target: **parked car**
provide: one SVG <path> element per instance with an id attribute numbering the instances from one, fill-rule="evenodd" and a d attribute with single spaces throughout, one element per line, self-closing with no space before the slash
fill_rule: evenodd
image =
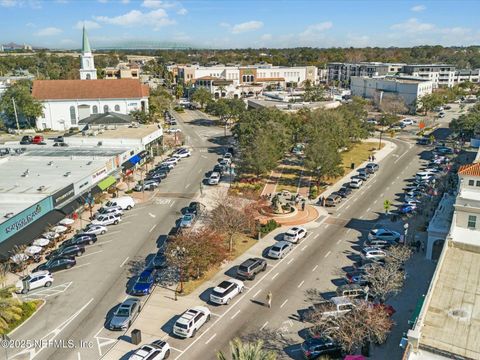
<path id="1" fill-rule="evenodd" d="M 128 330 L 132 323 L 141 311 L 141 304 L 140 299 L 136 298 L 128 298 L 124 300 L 116 310 L 107 325 L 107 328 L 114 331 L 121 331 Z"/>
<path id="2" fill-rule="evenodd" d="M 362 286 L 370 284 L 366 277 L 364 271 L 356 271 L 348 272 L 346 275 L 346 279 L 348 283 L 353 284 L 357 284 Z"/>
<path id="3" fill-rule="evenodd" d="M 179 158 L 171 157 L 169 158 L 168 158 L 162 161 L 162 164 L 171 165 L 176 165 L 179 161 L 180 159 Z"/>
<path id="4" fill-rule="evenodd" d="M 222 175 L 226 173 L 228 171 L 226 167 L 219 164 L 216 164 L 213 169 L 213 172 L 216 172 Z"/>
<path id="5" fill-rule="evenodd" d="M 378 121 L 375 119 L 369 119 L 365 121 L 367 122 L 366 123 L 374 125 L 378 125 Z"/>
<path id="6" fill-rule="evenodd" d="M 379 169 L 379 165 L 375 163 L 368 163 L 365 168 L 367 172 L 372 173 L 374 173 L 378 171 Z"/>
<path id="7" fill-rule="evenodd" d="M 323 317 L 338 316 L 346 313 L 352 310 L 355 306 L 351 299 L 344 296 L 338 297 L 332 297 L 331 299 L 316 303 L 309 307 L 306 311 L 302 312 L 301 317 L 302 321 L 311 321 L 311 315 L 321 310 L 322 312 L 321 316 Z"/>
<path id="8" fill-rule="evenodd" d="M 181 132 L 181 129 L 175 127 L 171 127 L 167 129 L 166 132 L 166 133 L 170 133 L 172 134 Z"/>
<path id="9" fill-rule="evenodd" d="M 416 208 L 416 205 L 412 204 L 404 204 L 400 206 L 398 210 L 400 214 L 409 214 L 415 212 Z"/>
<path id="10" fill-rule="evenodd" d="M 32 144 L 41 144 L 43 143 L 44 145 L 44 137 L 40 135 L 35 135 L 32 140 Z"/>
<path id="11" fill-rule="evenodd" d="M 211 185 L 218 185 L 220 180 L 220 174 L 217 172 L 213 172 L 208 179 L 208 184 Z"/>
<path id="12" fill-rule="evenodd" d="M 84 228 L 80 234 L 95 234 L 93 235 L 105 234 L 108 230 L 106 226 L 100 225 L 89 225 L 85 229 Z"/>
<path id="13" fill-rule="evenodd" d="M 312 359 L 317 359 L 323 357 L 323 356 L 337 358 L 341 356 L 342 350 L 341 346 L 334 342 L 331 338 L 326 336 L 316 337 L 310 338 L 304 341 L 301 346 L 302 353 L 304 358 L 309 360 Z"/>
<path id="14" fill-rule="evenodd" d="M 381 248 L 387 248 L 391 246 L 396 244 L 396 242 L 392 241 L 376 239 L 371 239 L 373 240 L 367 240 L 364 244 L 370 247 Z"/>
<path id="15" fill-rule="evenodd" d="M 444 118 L 446 115 L 446 113 L 442 111 L 443 112 L 439 112 L 438 115 L 439 118 Z"/>
<path id="16" fill-rule="evenodd" d="M 185 148 L 181 148 L 177 150 L 172 154 L 172 157 L 176 157 L 183 158 L 190 157 L 191 155 L 191 151 L 189 149 Z"/>
<path id="17" fill-rule="evenodd" d="M 336 193 L 332 193 L 332 194 L 328 196 L 325 200 L 325 206 L 329 207 L 333 207 L 340 203 L 342 199 L 342 197 L 340 194 Z"/>
<path id="18" fill-rule="evenodd" d="M 345 198 L 352 193 L 352 189 L 349 187 L 343 187 L 337 191 L 336 194 L 340 195 L 343 198 Z"/>
<path id="19" fill-rule="evenodd" d="M 371 230 L 368 235 L 368 240 L 378 239 L 380 240 L 393 241 L 398 242 L 400 239 L 400 235 L 398 232 L 384 228 L 377 228 Z"/>
<path id="20" fill-rule="evenodd" d="M 120 207 L 116 206 L 115 207 L 105 208 L 101 208 L 94 214 L 94 218 L 97 218 L 104 215 L 108 215 L 112 214 L 120 216 L 123 215 L 123 211 Z"/>
<path id="21" fill-rule="evenodd" d="M 193 214 L 196 216 L 200 215 L 205 207 L 204 205 L 199 202 L 195 201 L 193 203 L 192 201 L 186 209 L 185 213 L 189 214 Z"/>
<path id="22" fill-rule="evenodd" d="M 106 226 L 114 224 L 115 225 L 121 222 L 121 216 L 117 214 L 109 214 L 107 215 L 102 215 L 97 218 L 93 220 L 92 219 L 91 225 L 97 225 Z"/>
<path id="23" fill-rule="evenodd" d="M 157 186 L 161 181 L 161 180 L 166 178 L 168 175 L 169 174 L 165 171 L 159 170 L 160 171 L 156 171 L 150 174 L 146 177 L 146 180 L 153 181 L 157 182 Z"/>
<path id="24" fill-rule="evenodd" d="M 207 308 L 202 306 L 198 306 L 190 309 L 183 313 L 179 319 L 175 323 L 173 329 L 173 333 L 178 336 L 184 338 L 195 337 L 197 332 L 204 324 L 210 320 L 210 310 Z"/>
<path id="25" fill-rule="evenodd" d="M 25 135 L 25 137 L 24 135 L 20 141 L 20 144 L 23 145 L 27 145 L 32 144 L 33 141 L 33 137 L 31 136 Z"/>
<path id="26" fill-rule="evenodd" d="M 54 272 L 62 270 L 71 268 L 72 267 L 76 264 L 76 260 L 73 258 L 57 258 L 49 260 L 45 263 L 40 265 L 35 268 L 34 272 L 41 271 L 45 271 Z"/>
<path id="27" fill-rule="evenodd" d="M 184 214 L 179 224 L 180 227 L 183 228 L 187 228 L 192 226 L 195 220 L 195 215 L 190 213 Z"/>
<path id="28" fill-rule="evenodd" d="M 65 246 L 62 246 L 46 255 L 46 260 L 61 257 L 74 257 L 81 256 L 85 251 L 85 247 L 81 245 L 69 245 Z"/>
<path id="29" fill-rule="evenodd" d="M 159 250 L 156 254 L 152 261 L 151 266 L 155 269 L 161 269 L 167 267 L 167 259 L 163 251 L 164 250 Z"/>
<path id="30" fill-rule="evenodd" d="M 54 279 L 50 272 L 45 270 L 41 271 L 34 272 L 20 279 L 16 284 L 16 292 L 19 293 L 25 294 L 32 290 L 42 287 L 50 287 L 53 283 Z"/>
<path id="31" fill-rule="evenodd" d="M 358 177 L 364 181 L 367 181 L 370 176 L 370 172 L 365 168 L 361 169 L 359 169 L 358 172 L 357 177 Z"/>
<path id="32" fill-rule="evenodd" d="M 107 202 L 104 206 L 106 208 L 117 206 L 118 206 L 123 210 L 129 210 L 135 206 L 135 202 L 132 197 L 128 196 L 122 196 L 124 197 L 119 197 L 111 200 Z"/>
<path id="33" fill-rule="evenodd" d="M 265 271 L 267 267 L 267 263 L 265 259 L 259 258 L 249 258 L 237 267 L 237 277 L 244 279 L 253 280 L 259 272 Z"/>
<path id="34" fill-rule="evenodd" d="M 155 188 L 159 186 L 159 180 L 155 180 L 150 179 L 146 180 L 145 180 L 143 184 L 138 184 L 132 189 L 135 191 L 151 191 L 155 189 Z"/>
<path id="35" fill-rule="evenodd" d="M 272 246 L 268 252 L 268 257 L 275 259 L 280 259 L 284 257 L 293 249 L 293 244 L 290 242 L 284 241 L 280 241 L 278 242 Z"/>
<path id="36" fill-rule="evenodd" d="M 161 360 L 169 358 L 171 349 L 168 343 L 162 340 L 157 340 L 147 345 L 144 345 L 140 348 L 135 351 L 128 359 L 131 360 Z"/>
<path id="37" fill-rule="evenodd" d="M 365 259 L 384 259 L 387 255 L 386 251 L 375 247 L 366 247 L 362 249 L 362 257 Z"/>
<path id="38" fill-rule="evenodd" d="M 349 187 L 352 188 L 356 188 L 356 189 L 360 188 L 363 183 L 363 182 L 360 178 L 356 177 L 352 177 L 350 180 Z"/>
<path id="39" fill-rule="evenodd" d="M 130 293 L 133 295 L 141 296 L 150 294 L 154 286 L 156 273 L 154 269 L 144 269 L 138 277 L 133 286 Z"/>
<path id="40" fill-rule="evenodd" d="M 297 243 L 307 235 L 307 230 L 303 227 L 299 226 L 295 226 L 287 230 L 284 234 L 283 238 L 286 242 L 287 241 L 294 243 Z"/>
<path id="41" fill-rule="evenodd" d="M 242 281 L 235 279 L 227 279 L 229 280 L 222 281 L 219 285 L 215 287 L 210 295 L 210 301 L 216 304 L 222 305 L 224 304 L 228 305 L 233 298 L 237 295 L 243 292 L 244 288 L 244 285 Z"/>
<path id="42" fill-rule="evenodd" d="M 73 237 L 63 242 L 62 247 L 65 246 L 77 245 L 81 246 L 90 245 L 94 244 L 97 240 L 97 236 L 94 234 L 79 233 L 81 234 L 77 234 Z"/>
<path id="43" fill-rule="evenodd" d="M 405 119 L 401 120 L 402 123 L 407 126 L 410 125 L 414 125 L 415 121 L 412 119 L 406 118 L 408 119 Z"/>
<path id="44" fill-rule="evenodd" d="M 340 297 L 361 298 L 365 299 L 366 295 L 367 297 L 367 291 L 366 293 L 365 288 L 357 284 L 346 284 L 338 287 L 337 287 L 336 291 L 336 295 Z"/>

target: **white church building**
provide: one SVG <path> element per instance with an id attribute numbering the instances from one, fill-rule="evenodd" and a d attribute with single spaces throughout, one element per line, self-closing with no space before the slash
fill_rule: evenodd
<path id="1" fill-rule="evenodd" d="M 32 95 L 43 104 L 43 115 L 35 120 L 37 129 L 67 130 L 72 127 L 78 127 L 79 121 L 93 114 L 112 112 L 123 114 L 128 114 L 135 110 L 148 111 L 149 88 L 136 79 L 125 79 L 111 80 L 97 79 L 97 74 L 94 64 L 94 60 L 85 28 L 83 28 L 83 35 L 80 76 L 80 80 L 37 80 L 33 81 Z"/>

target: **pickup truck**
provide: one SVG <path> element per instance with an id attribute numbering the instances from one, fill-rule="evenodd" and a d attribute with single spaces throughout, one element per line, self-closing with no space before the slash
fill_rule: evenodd
<path id="1" fill-rule="evenodd" d="M 352 310 L 356 306 L 349 297 L 343 296 L 338 297 L 334 297 L 329 300 L 314 304 L 301 314 L 302 321 L 311 321 L 312 317 L 316 312 L 321 311 L 321 317 L 324 318 L 334 316 L 340 316 Z"/>

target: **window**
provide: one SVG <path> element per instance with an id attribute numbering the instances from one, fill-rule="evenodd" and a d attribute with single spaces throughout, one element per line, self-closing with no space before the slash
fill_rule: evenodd
<path id="1" fill-rule="evenodd" d="M 91 79 L 91 75 L 89 74 L 87 74 L 86 77 L 87 80 L 90 80 Z"/>
<path id="2" fill-rule="evenodd" d="M 74 106 L 70 106 L 70 117 L 72 124 L 76 122 L 76 111 Z"/>
<path id="3" fill-rule="evenodd" d="M 476 187 L 480 187 L 480 181 L 477 180 L 476 183 Z"/>
<path id="4" fill-rule="evenodd" d="M 118 112 L 119 110 L 120 112 L 120 106 L 119 105 L 115 105 L 114 110 Z"/>
<path id="5" fill-rule="evenodd" d="M 468 218 L 468 223 L 467 227 L 470 229 L 475 229 L 476 227 L 476 216 L 473 215 L 469 215 Z"/>
<path id="6" fill-rule="evenodd" d="M 92 110 L 93 114 L 97 114 L 98 112 L 98 108 L 95 104 L 92 108 Z"/>
<path id="7" fill-rule="evenodd" d="M 104 105 L 103 109 L 105 114 L 106 113 L 109 111 L 108 105 Z"/>
<path id="8" fill-rule="evenodd" d="M 474 182 L 475 184 L 474 180 L 469 180 L 468 185 L 470 186 L 474 186 Z"/>

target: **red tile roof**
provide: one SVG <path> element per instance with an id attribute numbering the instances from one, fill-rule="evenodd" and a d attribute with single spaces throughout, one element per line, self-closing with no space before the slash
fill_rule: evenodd
<path id="1" fill-rule="evenodd" d="M 480 177 L 480 163 L 472 163 L 474 164 L 469 164 L 463 165 L 459 168 L 458 173 L 459 174 L 463 175 L 476 176 Z"/>
<path id="2" fill-rule="evenodd" d="M 142 84 L 136 79 L 119 79 L 114 81 L 106 79 L 97 80 L 33 80 L 32 96 L 38 100 L 55 100 L 88 99 L 137 99 L 149 96 L 149 89 L 147 85 Z"/>

